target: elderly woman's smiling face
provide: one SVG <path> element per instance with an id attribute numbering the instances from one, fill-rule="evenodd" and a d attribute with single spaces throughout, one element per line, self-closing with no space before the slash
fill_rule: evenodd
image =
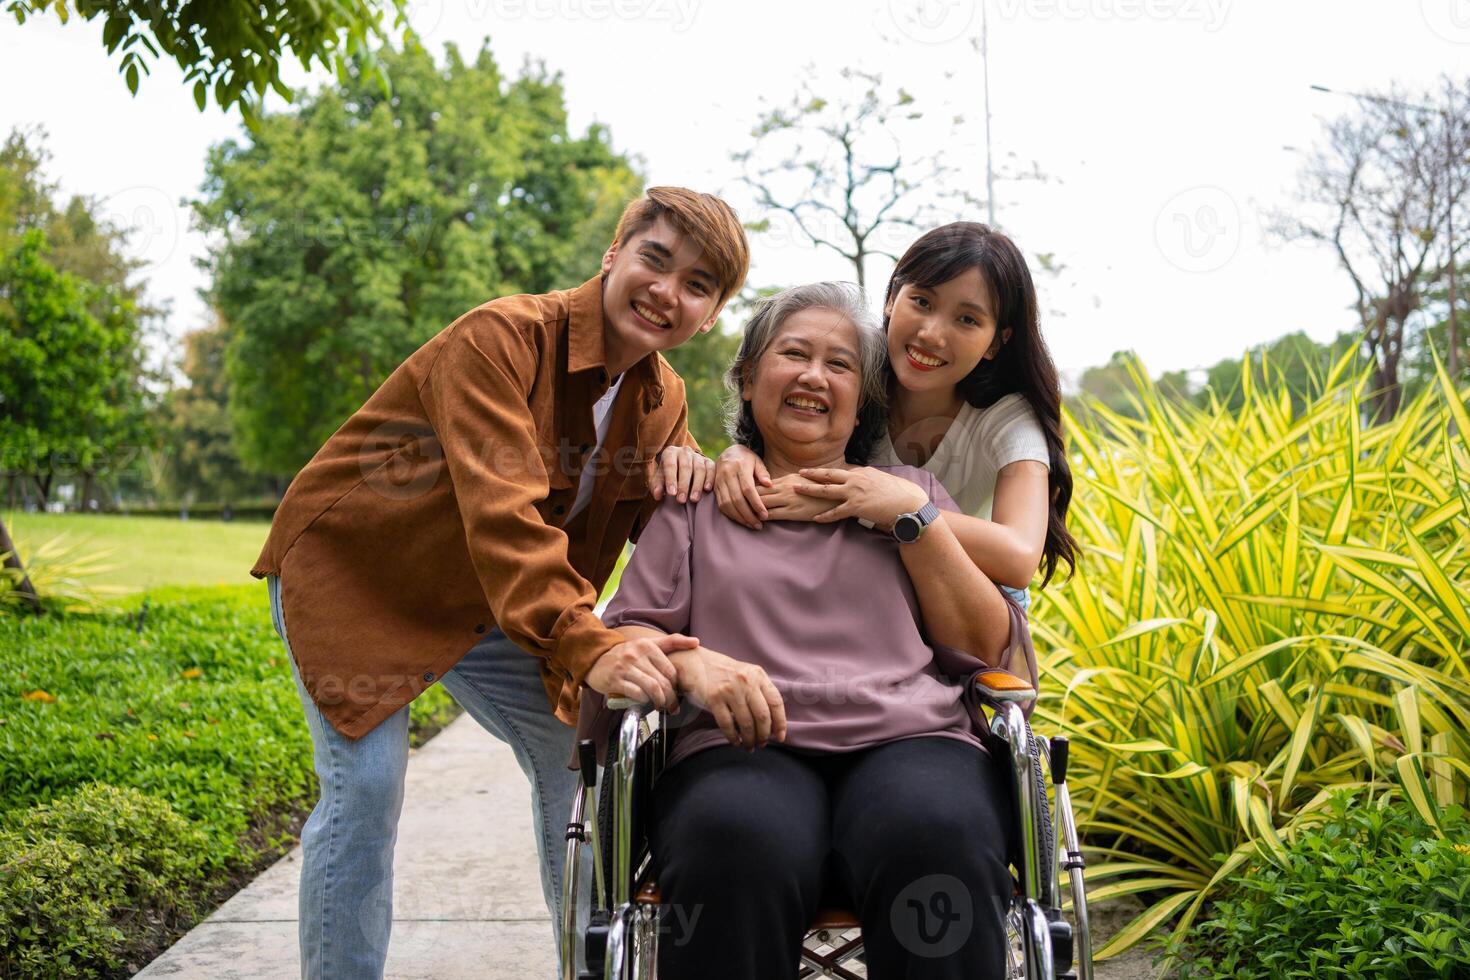
<path id="1" fill-rule="evenodd" d="M 860 343 L 856 326 L 844 315 L 828 308 L 814 307 L 792 313 L 777 329 L 773 341 L 760 356 L 742 387 L 741 397 L 750 401 L 756 424 L 764 441 L 768 461 L 774 455 L 799 466 L 825 465 L 835 460 L 839 463 L 856 425 L 861 386 Z"/>

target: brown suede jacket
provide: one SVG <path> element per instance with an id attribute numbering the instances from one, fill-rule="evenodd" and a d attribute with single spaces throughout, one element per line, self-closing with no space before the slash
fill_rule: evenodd
<path id="1" fill-rule="evenodd" d="M 627 540 L 635 539 L 657 505 L 648 495 L 644 464 L 668 445 L 697 446 L 688 432 L 683 381 L 661 356 L 652 353 L 628 370 L 615 400 L 603 452 L 597 453 L 592 406 L 611 386 L 603 351 L 602 285 L 600 276 L 575 289 L 495 299 L 463 315 L 410 356 L 326 442 L 288 487 L 252 576 L 281 575 L 284 620 L 303 683 L 332 726 L 350 738 L 361 737 L 440 678 L 495 625 L 529 654 L 539 656 L 546 694 L 559 720 L 575 725 L 581 685 L 594 660 L 624 638 L 603 627 L 593 607 Z M 592 502 L 567 524 L 583 468 L 596 467 Z"/>

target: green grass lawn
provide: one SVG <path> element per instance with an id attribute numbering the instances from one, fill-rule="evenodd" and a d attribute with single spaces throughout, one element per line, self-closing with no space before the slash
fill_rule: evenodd
<path id="1" fill-rule="evenodd" d="M 199 586 L 244 585 L 256 581 L 248 575 L 269 531 L 269 523 L 259 521 L 182 520 L 158 517 L 7 512 L 3 518 L 23 557 L 46 541 L 61 537 L 80 554 L 108 553 L 103 562 L 111 569 L 87 579 L 88 584 L 131 593 L 162 586 Z"/>
<path id="2" fill-rule="evenodd" d="M 261 521 L 178 520 L 174 518 L 8 512 L 3 518 L 23 557 L 43 542 L 59 537 L 82 554 L 106 552 L 107 571 L 87 578 L 87 584 L 108 590 L 101 598 L 114 598 L 163 586 L 203 586 L 246 585 L 257 581 L 248 576 L 268 533 L 269 523 Z M 603 592 L 604 599 L 613 594 L 630 551 L 626 547 Z M 119 604 L 130 607 L 137 600 L 124 601 Z"/>
<path id="3" fill-rule="evenodd" d="M 0 612 L 0 644 L 7 669 L 0 677 L 0 977 L 125 977 L 158 953 L 293 843 L 300 818 L 316 797 L 309 738 L 283 647 L 271 627 L 266 586 L 248 574 L 268 532 L 268 523 L 140 517 L 9 513 L 4 520 L 24 557 L 43 552 L 32 567 L 42 595 L 92 594 L 94 606 L 59 601 L 41 616 Z M 411 705 L 411 740 L 418 745 L 459 713 L 446 691 L 436 684 Z M 107 570 L 83 577 L 86 589 L 66 582 L 81 557 L 108 551 Z M 46 568 L 45 552 L 59 536 L 69 549 Z M 621 560 L 607 589 L 615 588 Z"/>

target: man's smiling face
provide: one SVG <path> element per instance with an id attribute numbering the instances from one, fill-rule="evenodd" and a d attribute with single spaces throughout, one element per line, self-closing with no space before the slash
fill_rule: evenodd
<path id="1" fill-rule="evenodd" d="M 698 245 L 662 216 L 649 227 L 609 247 L 602 260 L 606 360 L 621 370 L 654 351 L 668 350 L 713 327 L 720 309 L 719 282 Z"/>

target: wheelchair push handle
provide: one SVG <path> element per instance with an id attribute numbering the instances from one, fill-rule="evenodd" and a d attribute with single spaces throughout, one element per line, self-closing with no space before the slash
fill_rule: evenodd
<path id="1" fill-rule="evenodd" d="M 1065 736 L 1057 735 L 1049 739 L 1050 753 L 1050 767 L 1053 783 L 1057 785 L 1065 785 L 1069 758 L 1069 742 Z"/>
<path id="2" fill-rule="evenodd" d="M 579 769 L 585 786 L 589 789 L 595 789 L 597 780 L 597 754 L 595 741 L 589 739 L 584 739 L 577 744 Z"/>

